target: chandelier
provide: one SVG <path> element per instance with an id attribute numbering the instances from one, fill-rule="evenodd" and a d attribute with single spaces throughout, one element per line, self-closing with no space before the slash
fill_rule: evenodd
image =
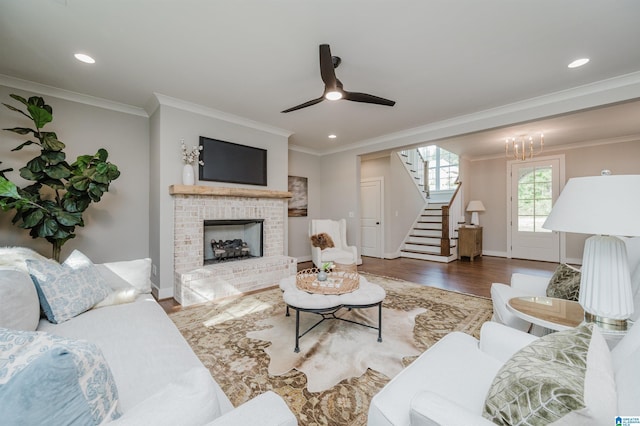
<path id="1" fill-rule="evenodd" d="M 523 135 L 517 136 L 519 137 L 506 138 L 505 143 L 505 157 L 511 157 L 511 156 L 517 160 L 522 160 L 531 159 L 535 156 L 543 152 L 544 148 L 544 137 L 543 133 L 540 133 L 538 144 L 538 148 L 535 147 L 535 142 L 533 136 Z"/>

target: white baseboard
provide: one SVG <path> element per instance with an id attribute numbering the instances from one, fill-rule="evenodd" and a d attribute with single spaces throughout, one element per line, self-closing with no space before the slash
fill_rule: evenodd
<path id="1" fill-rule="evenodd" d="M 384 253 L 384 259 L 396 259 L 400 257 L 400 251 L 395 251 L 397 252 L 389 253 Z"/>
<path id="2" fill-rule="evenodd" d="M 152 282 L 152 293 L 157 300 L 159 300 L 173 298 L 174 294 L 173 293 L 173 287 L 167 288 L 158 288 L 156 284 Z"/>
<path id="3" fill-rule="evenodd" d="M 507 253 L 502 251 L 495 251 L 487 250 L 483 250 L 482 253 L 484 255 L 496 257 L 500 257 L 507 258 Z"/>

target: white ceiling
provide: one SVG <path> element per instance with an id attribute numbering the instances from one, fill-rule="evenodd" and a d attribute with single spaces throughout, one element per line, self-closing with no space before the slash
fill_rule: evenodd
<path id="1" fill-rule="evenodd" d="M 303 0 L 0 0 L 0 74 L 142 108 L 158 93 L 290 131 L 290 144 L 319 154 L 358 145 L 396 133 L 483 112 L 516 103 L 522 105 L 551 94 L 570 93 L 579 109 L 579 88 L 625 78 L 640 88 L 640 1 L 530 0 Z M 469 135 L 441 142 L 451 150 L 467 157 L 494 155 L 504 151 L 504 136 L 543 130 L 547 147 L 640 135 L 640 103 L 629 102 L 606 108 Z M 326 102 L 284 115 L 279 111 L 321 96 L 324 87 L 319 74 L 318 45 L 326 42 L 343 62 L 336 71 L 346 90 L 368 93 L 397 101 L 394 108 L 346 101 Z M 79 63 L 72 57 L 77 51 L 92 55 L 98 61 L 93 65 Z M 571 60 L 587 56 L 592 62 L 575 70 L 566 67 Z M 638 98 L 640 93 L 629 91 L 608 99 L 622 100 Z M 332 132 L 339 136 L 333 141 L 326 137 Z"/>

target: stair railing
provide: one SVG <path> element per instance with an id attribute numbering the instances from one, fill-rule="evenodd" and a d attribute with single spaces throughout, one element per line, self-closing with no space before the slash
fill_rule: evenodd
<path id="1" fill-rule="evenodd" d="M 397 152 L 406 169 L 412 178 L 425 202 L 428 202 L 429 197 L 428 172 L 428 161 L 426 161 L 418 149 L 408 149 Z"/>

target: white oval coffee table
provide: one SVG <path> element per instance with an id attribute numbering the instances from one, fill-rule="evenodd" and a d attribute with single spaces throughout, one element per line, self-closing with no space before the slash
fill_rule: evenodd
<path id="1" fill-rule="evenodd" d="M 299 339 L 316 327 L 325 320 L 336 319 L 371 328 L 378 331 L 378 342 L 382 342 L 382 302 L 386 296 L 386 291 L 380 286 L 369 282 L 360 274 L 359 288 L 352 292 L 338 295 L 332 294 L 317 294 L 298 289 L 296 285 L 296 276 L 287 277 L 280 281 L 280 287 L 283 292 L 283 298 L 287 306 L 286 316 L 290 315 L 289 308 L 293 308 L 296 312 L 296 327 L 295 352 L 299 352 Z M 378 306 L 378 327 L 338 317 L 334 315 L 342 308 L 351 309 L 360 309 L 369 308 Z M 300 325 L 300 312 L 306 312 L 316 314 L 322 317 L 317 323 L 301 334 L 299 329 Z"/>

